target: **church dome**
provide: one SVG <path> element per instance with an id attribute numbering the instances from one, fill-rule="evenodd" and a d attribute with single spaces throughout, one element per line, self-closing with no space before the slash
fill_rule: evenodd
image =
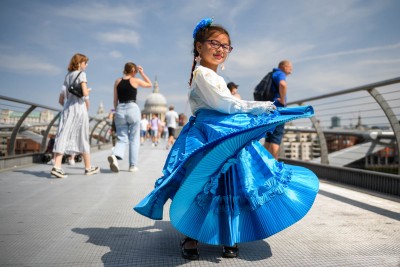
<path id="1" fill-rule="evenodd" d="M 165 97 L 160 93 L 159 94 L 159 89 L 157 80 L 155 80 L 154 85 L 153 93 L 148 96 L 145 101 L 143 113 L 148 114 L 165 114 L 167 111 L 167 102 Z"/>

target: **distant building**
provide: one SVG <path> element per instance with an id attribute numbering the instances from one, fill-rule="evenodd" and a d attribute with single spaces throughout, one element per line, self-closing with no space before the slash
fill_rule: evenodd
<path id="1" fill-rule="evenodd" d="M 152 115 L 154 114 L 158 114 L 158 118 L 162 121 L 166 120 L 165 119 L 165 114 L 167 111 L 167 103 L 166 99 L 159 91 L 159 87 L 158 82 L 156 77 L 154 84 L 152 93 L 146 98 L 144 108 L 142 111 L 142 114 L 146 114 L 147 118 L 147 119 L 151 119 Z"/>
<path id="2" fill-rule="evenodd" d="M 54 113 L 48 110 L 44 110 L 40 111 L 32 111 L 24 121 L 25 124 L 32 124 L 30 125 L 38 124 L 42 124 L 49 123 L 54 117 Z M 0 124 L 15 125 L 20 119 L 23 116 L 24 112 L 10 110 L 8 109 L 3 109 L 2 111 L 1 109 L 0 120 Z"/>
<path id="3" fill-rule="evenodd" d="M 327 133 L 326 132 L 325 137 L 327 144 L 328 152 L 330 153 L 344 149 L 355 145 L 363 142 L 362 138 L 357 136 L 353 136 L 338 134 Z"/>
<path id="4" fill-rule="evenodd" d="M 358 116 L 358 121 L 356 127 L 355 125 L 355 129 L 362 131 L 366 130 L 368 127 L 362 124 L 362 122 L 361 115 Z"/>
<path id="5" fill-rule="evenodd" d="M 280 155 L 286 158 L 300 160 L 308 161 L 312 159 L 320 156 L 320 150 L 318 138 L 316 133 L 296 132 L 290 131 L 286 131 L 282 141 L 281 149 L 283 149 Z"/>
<path id="6" fill-rule="evenodd" d="M 97 115 L 101 115 L 103 117 L 108 116 L 108 114 L 105 114 L 104 106 L 102 100 L 99 105 L 99 107 L 97 111 Z"/>
<path id="7" fill-rule="evenodd" d="M 332 116 L 334 117 L 331 117 L 331 128 L 337 128 L 341 127 L 341 124 L 340 117 L 336 116 Z"/>

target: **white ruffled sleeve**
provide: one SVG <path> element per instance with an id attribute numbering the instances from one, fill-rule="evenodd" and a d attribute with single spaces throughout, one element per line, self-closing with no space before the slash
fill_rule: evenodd
<path id="1" fill-rule="evenodd" d="M 268 101 L 247 101 L 238 99 L 232 96 L 223 78 L 221 77 L 211 70 L 200 66 L 193 73 L 193 86 L 197 87 L 196 93 L 201 100 L 209 107 L 222 113 L 232 114 L 239 113 L 251 113 L 257 115 L 269 112 L 276 109 L 272 102 Z"/>

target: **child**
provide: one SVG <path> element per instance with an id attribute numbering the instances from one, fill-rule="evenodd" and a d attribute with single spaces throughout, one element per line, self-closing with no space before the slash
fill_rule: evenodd
<path id="1" fill-rule="evenodd" d="M 283 108 L 276 112 L 272 102 L 243 101 L 232 96 L 223 78 L 217 74 L 217 68 L 223 63 L 232 50 L 230 36 L 222 26 L 212 24 L 212 19 L 202 19 L 193 32 L 194 44 L 193 48 L 194 58 L 190 80 L 189 101 L 194 115 L 185 126 L 171 149 L 164 167 L 163 176 L 157 180 L 154 190 L 134 208 L 138 213 L 153 219 L 162 219 L 163 206 L 168 199 L 172 199 L 170 210 L 170 219 L 175 228 L 187 236 L 181 243 L 182 258 L 194 260 L 199 258 L 197 241 L 215 245 L 223 245 L 223 257 L 233 258 L 238 256 L 237 243 L 263 239 L 280 231 L 300 220 L 312 206 L 319 187 L 318 178 L 310 171 L 301 167 L 285 165 L 276 161 L 258 141 L 265 133 L 273 130 L 276 125 L 299 118 L 309 117 L 313 115 L 312 107 Z"/>
<path id="2" fill-rule="evenodd" d="M 152 114 L 152 119 L 150 120 L 151 138 L 152 142 L 152 146 L 154 147 L 158 145 L 159 135 L 159 131 L 161 123 L 161 121 L 158 117 L 158 114 Z"/>

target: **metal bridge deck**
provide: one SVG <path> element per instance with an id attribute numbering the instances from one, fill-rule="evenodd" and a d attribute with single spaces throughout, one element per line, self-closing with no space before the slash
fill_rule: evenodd
<path id="1" fill-rule="evenodd" d="M 111 173 L 108 167 L 107 157 L 110 151 L 97 151 L 92 154 L 93 164 L 101 167 L 101 173 L 93 176 L 83 176 L 83 163 L 64 167 L 71 174 L 65 179 L 51 178 L 49 174 L 51 166 L 42 164 L 17 168 L 0 173 L 0 266 L 194 266 L 375 266 L 400 266 L 400 205 L 398 199 L 388 199 L 349 189 L 321 181 L 321 188 L 312 209 L 301 221 L 289 228 L 267 239 L 255 242 L 240 244 L 240 257 L 235 259 L 226 259 L 221 257 L 221 247 L 199 244 L 200 260 L 191 262 L 181 259 L 179 241 L 183 236 L 171 226 L 168 219 L 168 204 L 166 206 L 164 221 L 153 221 L 134 212 L 131 208 L 150 191 L 159 176 L 167 154 L 164 144 L 153 148 L 148 143 L 141 147 L 139 171 L 135 173 L 129 173 L 126 160 L 121 166 L 121 172 L 117 174 Z"/>

